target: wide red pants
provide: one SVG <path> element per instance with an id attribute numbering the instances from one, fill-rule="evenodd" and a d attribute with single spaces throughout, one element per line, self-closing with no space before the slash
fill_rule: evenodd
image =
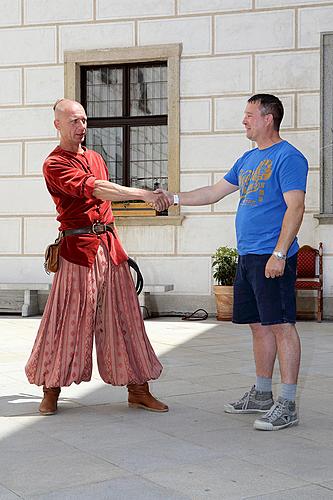
<path id="1" fill-rule="evenodd" d="M 107 383 L 119 386 L 133 383 L 140 384 L 159 377 L 162 367 L 153 350 L 146 333 L 132 277 L 127 262 L 114 266 L 106 248 L 101 244 L 97 253 L 94 265 L 90 268 L 73 264 L 61 258 L 59 268 L 55 276 L 31 355 L 26 366 L 26 374 L 30 383 L 50 387 L 60 387 L 91 380 L 92 371 L 92 360 L 93 338 L 95 338 L 98 367 L 101 378 Z"/>

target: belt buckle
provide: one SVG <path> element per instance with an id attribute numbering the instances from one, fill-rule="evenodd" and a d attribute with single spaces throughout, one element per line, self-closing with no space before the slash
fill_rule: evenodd
<path id="1" fill-rule="evenodd" d="M 106 232 L 106 224 L 100 223 L 101 222 L 96 222 L 92 224 L 92 230 L 93 234 L 97 235 L 102 234 Z"/>

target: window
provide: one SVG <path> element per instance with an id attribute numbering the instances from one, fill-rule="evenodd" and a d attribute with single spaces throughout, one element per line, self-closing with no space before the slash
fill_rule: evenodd
<path id="1" fill-rule="evenodd" d="M 321 191 L 320 214 L 317 216 L 322 224 L 333 223 L 333 117 L 333 96 L 332 92 L 333 84 L 333 33 L 323 33 L 321 37 L 321 129 L 321 176 L 320 180 L 321 186 Z"/>
<path id="2" fill-rule="evenodd" d="M 128 186 L 152 189 L 159 187 L 179 192 L 179 62 L 181 50 L 181 44 L 168 44 L 170 45 L 65 52 L 65 96 L 80 101 L 87 111 L 88 125 L 86 141 L 87 147 L 94 149 L 102 155 L 108 167 L 110 180 Z M 135 220 L 117 221 L 128 224 L 180 224 L 179 207 L 170 207 L 166 217 L 142 217 L 142 221 Z"/>
<path id="3" fill-rule="evenodd" d="M 108 167 L 110 180 L 120 184 L 147 189 L 154 189 L 161 187 L 168 190 L 168 169 L 167 110 L 168 106 L 167 97 L 167 68 L 165 61 L 142 64 L 115 66 L 110 65 L 88 67 L 81 66 L 81 102 L 87 111 L 88 125 L 86 143 L 87 147 L 98 151 L 103 157 Z"/>

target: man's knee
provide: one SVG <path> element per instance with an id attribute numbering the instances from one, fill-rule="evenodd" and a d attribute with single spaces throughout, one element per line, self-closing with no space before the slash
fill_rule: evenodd
<path id="1" fill-rule="evenodd" d="M 257 337 L 264 336 L 270 333 L 270 326 L 263 325 L 260 323 L 253 323 L 249 325 L 253 335 Z"/>
<path id="2" fill-rule="evenodd" d="M 274 334 L 277 335 L 285 335 L 283 336 L 297 334 L 296 326 L 292 323 L 280 323 L 282 324 L 277 324 L 271 325 L 271 329 Z"/>

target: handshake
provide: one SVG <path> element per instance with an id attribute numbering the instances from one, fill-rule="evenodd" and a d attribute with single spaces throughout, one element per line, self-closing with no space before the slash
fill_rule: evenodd
<path id="1" fill-rule="evenodd" d="M 172 205 L 174 204 L 174 194 L 167 191 L 159 188 L 154 191 L 146 191 L 144 201 L 150 204 L 156 211 L 161 212 L 168 209 Z"/>

